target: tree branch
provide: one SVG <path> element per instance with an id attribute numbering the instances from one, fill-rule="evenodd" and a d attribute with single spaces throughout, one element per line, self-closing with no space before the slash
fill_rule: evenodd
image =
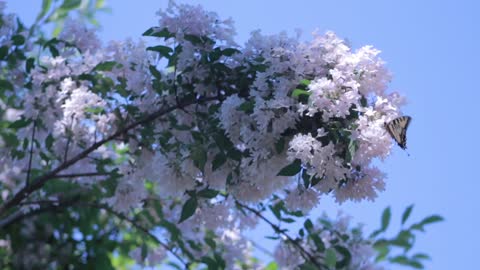
<path id="1" fill-rule="evenodd" d="M 30 150 L 29 157 L 27 174 L 25 187 L 29 185 L 31 171 L 32 165 L 33 154 L 33 150 L 35 135 L 37 121 L 35 120 L 33 124 L 33 128 L 32 132 Z"/>
<path id="2" fill-rule="evenodd" d="M 111 174 L 112 173 L 92 172 L 88 172 L 90 173 L 86 173 L 68 174 L 58 174 L 54 177 L 59 178 L 70 178 L 83 177 L 100 176 L 107 176 Z"/>
<path id="3" fill-rule="evenodd" d="M 0 208 L 0 216 L 9 209 L 15 206 L 28 196 L 33 192 L 39 189 L 49 180 L 56 177 L 58 173 L 68 168 L 84 158 L 104 144 L 139 126 L 150 122 L 166 114 L 178 109 L 194 104 L 217 100 L 217 97 L 204 97 L 206 98 L 191 100 L 184 100 L 174 106 L 159 110 L 146 116 L 138 121 L 130 124 L 122 129 L 118 130 L 106 138 L 95 143 L 69 160 L 67 160 L 51 171 L 47 173 L 35 178 L 30 185 L 24 187 L 20 190 L 9 200 L 4 203 Z"/>
<path id="4" fill-rule="evenodd" d="M 18 211 L 1 220 L 0 221 L 0 228 L 5 228 L 16 222 L 17 222 L 25 218 L 46 212 L 54 212 L 60 210 L 65 210 L 65 208 L 71 206 L 76 202 L 80 200 L 80 195 L 75 195 L 68 199 L 61 201 L 40 201 L 29 203 L 30 204 L 46 204 L 47 206 L 32 210 L 28 212 L 23 212 L 22 210 L 18 210 Z"/>

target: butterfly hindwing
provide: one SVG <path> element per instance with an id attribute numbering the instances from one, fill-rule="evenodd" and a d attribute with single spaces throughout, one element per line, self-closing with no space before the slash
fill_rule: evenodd
<path id="1" fill-rule="evenodd" d="M 401 148 L 405 150 L 406 148 L 406 144 L 407 140 L 406 136 L 406 132 L 411 120 L 411 116 L 403 116 L 396 118 L 391 121 L 390 122 L 385 124 L 385 126 L 388 132 Z"/>

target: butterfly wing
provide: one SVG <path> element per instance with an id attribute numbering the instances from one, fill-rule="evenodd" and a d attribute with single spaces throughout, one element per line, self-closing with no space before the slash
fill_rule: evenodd
<path id="1" fill-rule="evenodd" d="M 385 125 L 387 130 L 392 137 L 402 149 L 406 150 L 406 144 L 407 140 L 406 136 L 406 132 L 410 123 L 411 119 L 411 117 L 407 116 L 403 116 L 394 119 Z"/>

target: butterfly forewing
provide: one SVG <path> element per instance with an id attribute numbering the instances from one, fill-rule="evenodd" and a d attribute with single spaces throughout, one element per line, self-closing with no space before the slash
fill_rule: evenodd
<path id="1" fill-rule="evenodd" d="M 392 137 L 402 149 L 406 149 L 406 144 L 407 140 L 406 136 L 406 132 L 411 120 L 411 117 L 407 116 L 403 116 L 394 119 L 388 123 L 384 124 L 387 130 Z"/>

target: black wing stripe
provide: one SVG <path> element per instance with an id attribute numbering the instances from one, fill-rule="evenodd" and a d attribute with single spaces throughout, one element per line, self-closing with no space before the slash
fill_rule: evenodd
<path id="1" fill-rule="evenodd" d="M 406 144 L 407 140 L 406 133 L 411 120 L 411 117 L 407 116 L 403 116 L 394 119 L 388 123 L 384 124 L 388 132 L 391 136 L 397 143 L 402 149 L 406 149 Z"/>

